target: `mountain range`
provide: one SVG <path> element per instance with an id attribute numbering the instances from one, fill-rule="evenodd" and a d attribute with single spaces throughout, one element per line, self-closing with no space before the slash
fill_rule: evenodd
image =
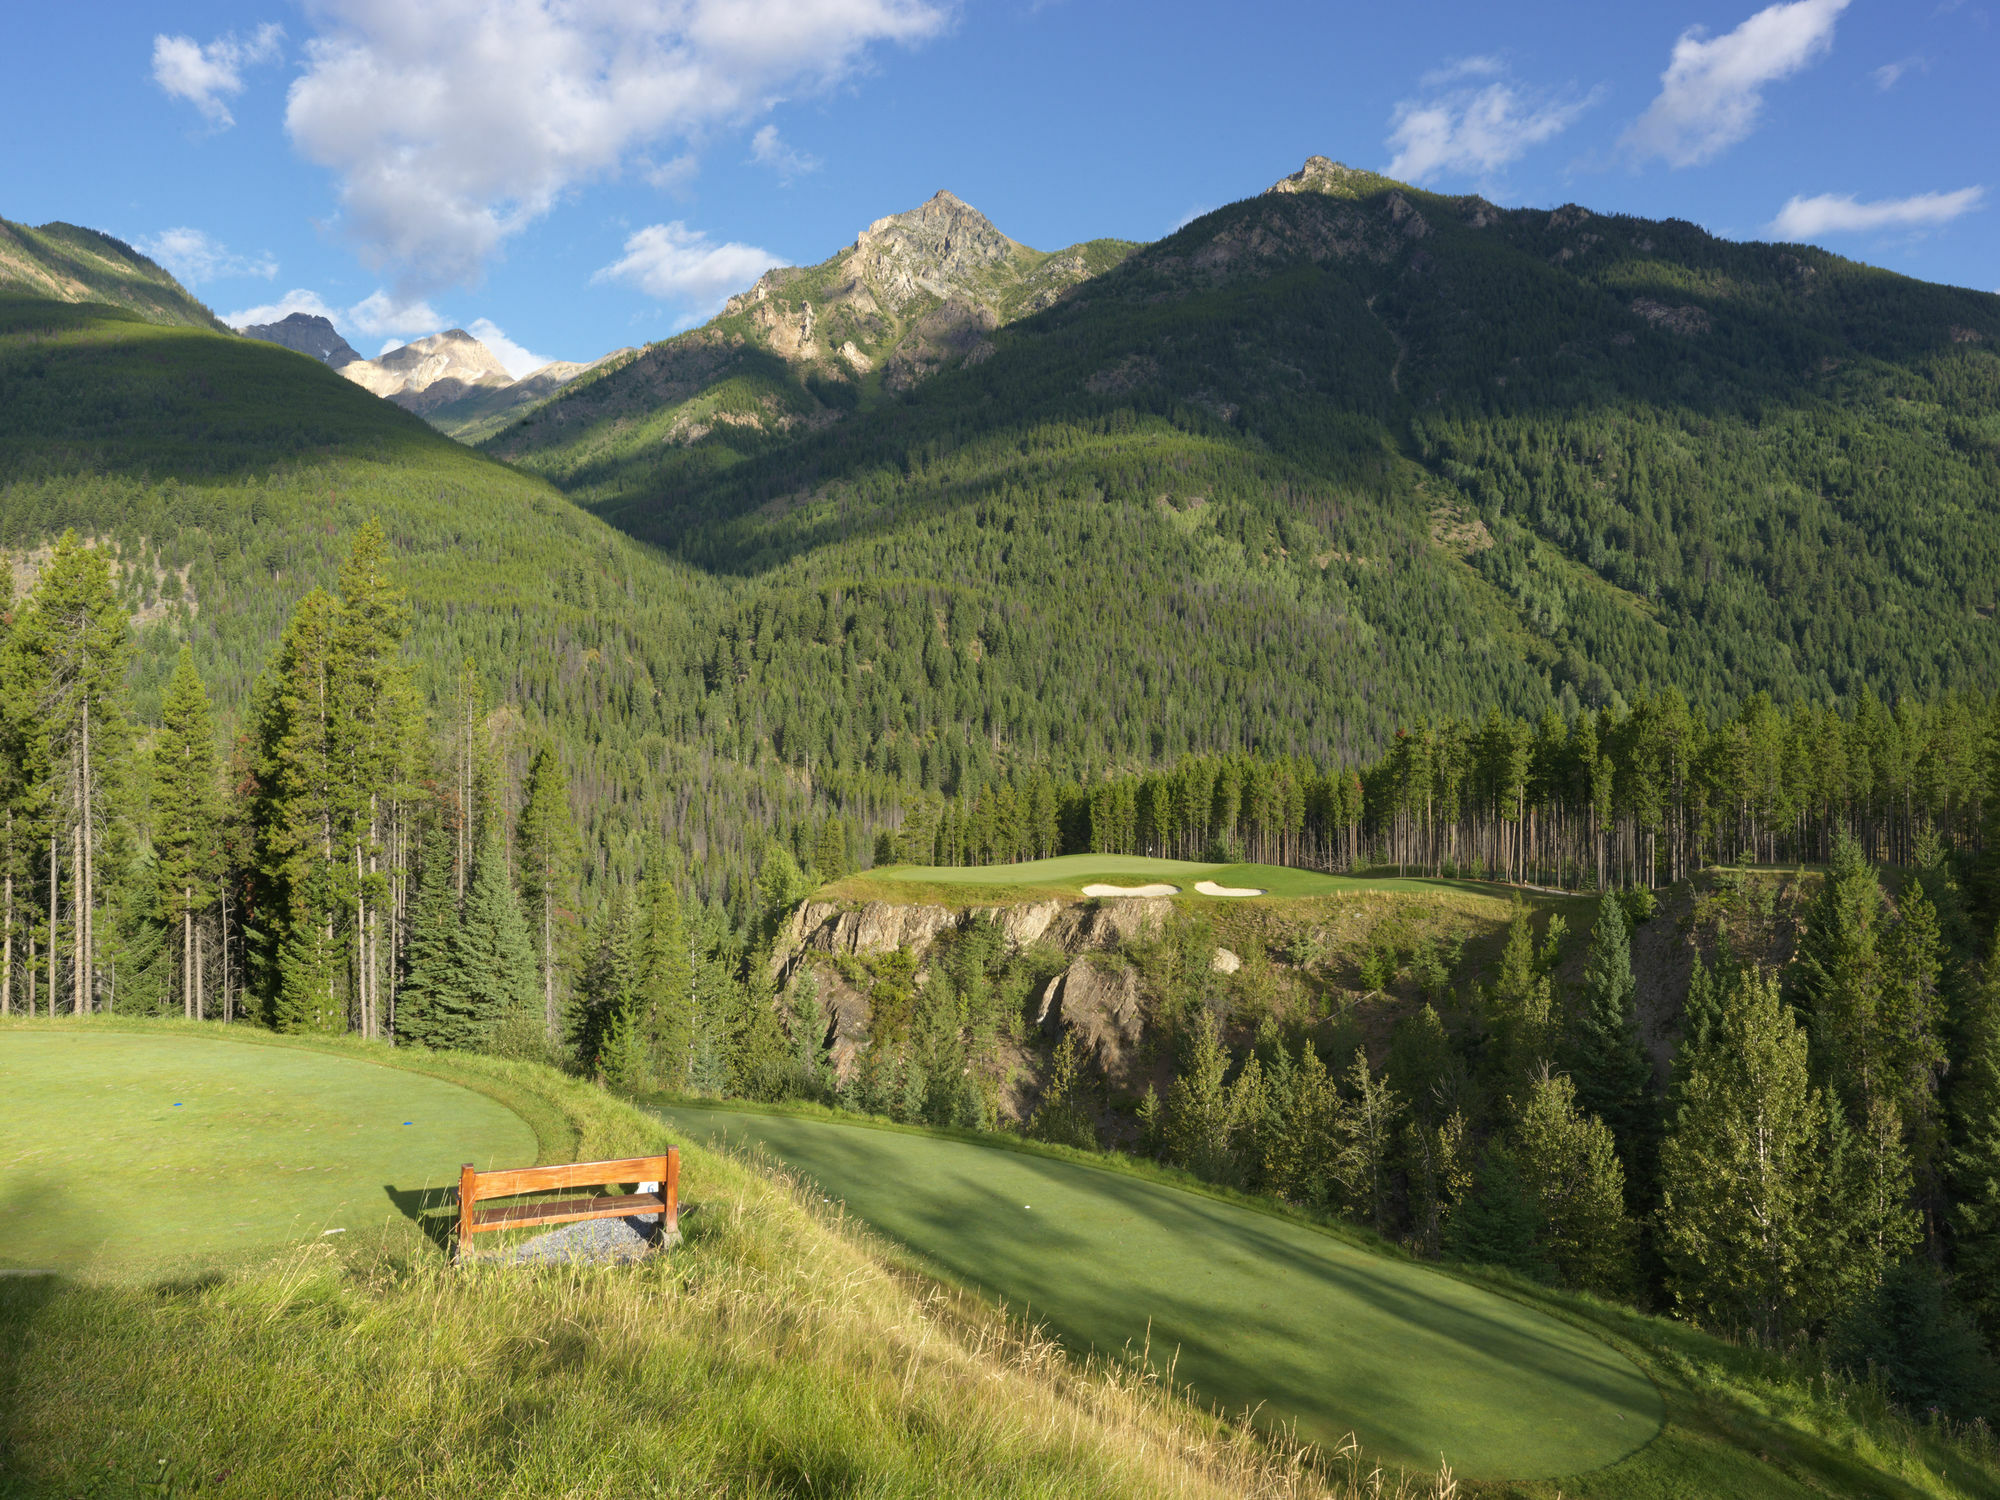
<path id="1" fill-rule="evenodd" d="M 582 369 L 506 383 L 453 333 L 370 362 L 298 324 L 313 360 L 220 332 L 141 259 L 105 260 L 103 301 L 141 287 L 174 317 L 11 300 L 0 374 L 0 530 L 19 547 L 70 524 L 145 551 L 201 605 L 181 624 L 226 701 L 239 701 L 284 609 L 335 565 L 328 530 L 378 512 L 404 559 L 438 660 L 478 662 L 489 696 L 568 748 L 595 831 L 662 826 L 721 880 L 764 827 L 816 806 L 887 818 L 899 804 L 1042 766 L 1079 776 L 1241 745 L 1335 761 L 1368 755 L 1424 715 L 1570 711 L 1675 690 L 1714 719 L 1754 692 L 1815 704 L 2000 687 L 2000 297 L 1913 281 L 1805 246 L 1730 243 L 1689 224 L 1444 197 L 1315 157 L 1289 178 L 1144 246 L 1099 239 L 1047 254 L 1024 247 L 949 193 L 875 223 L 820 265 L 769 272 L 702 327 Z M 475 455 L 395 407 L 455 380 L 430 422 L 475 409 L 486 435 Z M 389 401 L 317 366 L 388 369 Z M 134 572 L 135 603 L 181 618 Z"/>

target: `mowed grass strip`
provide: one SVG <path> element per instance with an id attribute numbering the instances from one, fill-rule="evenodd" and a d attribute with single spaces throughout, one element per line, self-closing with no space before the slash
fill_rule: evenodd
<path id="1" fill-rule="evenodd" d="M 1225 888 L 1260 890 L 1269 898 L 1285 899 L 1370 891 L 1468 890 L 1489 894 L 1509 888 L 1476 882 L 1386 875 L 1338 876 L 1284 866 L 1251 863 L 1213 864 L 1127 855 L 1079 854 L 1018 863 L 963 867 L 893 865 L 860 872 L 828 888 L 828 895 L 909 900 L 928 893 L 964 888 L 977 898 L 1014 899 L 1028 895 L 1055 894 L 1080 895 L 1085 884 L 1140 886 L 1157 882 L 1180 886 L 1178 899 L 1234 901 L 1259 898 L 1204 897 L 1193 889 L 1198 882 L 1211 881 Z"/>
<path id="2" fill-rule="evenodd" d="M 345 1055 L 240 1043 L 214 1036 L 12 1029 L 0 1034 L 0 1069 L 10 1101 L 0 1125 L 0 1266 L 125 1274 L 168 1263 L 177 1270 L 252 1255 L 338 1230 L 353 1239 L 417 1233 L 412 1210 L 455 1180 L 459 1165 L 527 1165 L 538 1157 L 535 1131 L 495 1099 L 443 1080 Z"/>
<path id="3" fill-rule="evenodd" d="M 956 1283 L 977 1289 L 1040 1321 L 1075 1349 L 1115 1353 L 1148 1345 L 1154 1362 L 1224 1409 L 1332 1446 L 1351 1431 L 1380 1460 L 1431 1471 L 1443 1457 L 1463 1477 L 1536 1480 L 1594 1470 L 1624 1458 L 1656 1435 L 1665 1412 L 1658 1392 L 1638 1367 L 1591 1334 L 1505 1297 L 1413 1263 L 1377 1254 L 1305 1225 L 1181 1189 L 1078 1163 L 917 1134 L 794 1117 L 671 1105 L 662 1112 L 680 1130 L 740 1147 L 762 1146 Z"/>

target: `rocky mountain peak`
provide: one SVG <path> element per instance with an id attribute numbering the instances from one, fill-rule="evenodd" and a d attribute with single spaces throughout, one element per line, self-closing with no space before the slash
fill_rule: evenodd
<path id="1" fill-rule="evenodd" d="M 922 290 L 942 299 L 965 295 L 984 273 L 1003 269 L 1025 249 L 1000 231 L 984 215 L 947 191 L 941 191 L 916 209 L 879 219 L 860 234 L 846 258 L 851 275 L 872 287 L 891 307 L 901 307 Z"/>
<path id="2" fill-rule="evenodd" d="M 345 340 L 326 317 L 295 312 L 274 323 L 244 326 L 237 331 L 244 336 L 280 345 L 313 358 L 336 369 L 361 361 L 362 357 Z"/>
<path id="3" fill-rule="evenodd" d="M 1308 158 L 1300 170 L 1282 179 L 1266 190 L 1266 196 L 1278 194 L 1315 193 L 1340 197 L 1355 197 L 1365 192 L 1397 186 L 1392 180 L 1375 173 L 1349 167 L 1322 155 L 1313 155 Z"/>
<path id="4" fill-rule="evenodd" d="M 414 341 L 368 361 L 358 361 L 342 367 L 340 373 L 374 393 L 420 414 L 459 399 L 478 387 L 499 388 L 513 384 L 513 377 L 485 345 L 462 329 L 451 329 Z"/>

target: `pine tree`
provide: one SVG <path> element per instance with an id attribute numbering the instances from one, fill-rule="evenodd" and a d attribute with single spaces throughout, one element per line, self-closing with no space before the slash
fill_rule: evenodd
<path id="1" fill-rule="evenodd" d="M 1088 1099 L 1081 1052 L 1071 1031 L 1066 1028 L 1053 1053 L 1048 1081 L 1039 1104 L 1029 1122 L 1027 1134 L 1036 1140 L 1093 1150 L 1099 1145 L 1097 1131 Z"/>
<path id="2" fill-rule="evenodd" d="M 813 863 L 821 882 L 831 882 L 843 878 L 848 872 L 846 825 L 839 817 L 829 816 L 823 823 L 814 848 Z"/>
<path id="3" fill-rule="evenodd" d="M 153 751 L 152 803 L 155 868 L 163 916 L 171 928 L 180 954 L 180 985 L 184 1015 L 195 1019 L 205 1014 L 199 920 L 214 902 L 218 866 L 220 810 L 215 737 L 208 697 L 194 665 L 192 650 L 183 646 L 164 697 L 161 726 Z"/>
<path id="4" fill-rule="evenodd" d="M 1229 1095 L 1224 1080 L 1229 1061 L 1212 1015 L 1202 1010 L 1192 1030 L 1187 1064 L 1171 1085 L 1162 1108 L 1162 1135 L 1166 1159 L 1208 1180 L 1226 1182 L 1234 1179 L 1237 1164 L 1231 1146 L 1232 1121 Z"/>
<path id="5" fill-rule="evenodd" d="M 1538 1213 L 1513 1152 L 1498 1143 L 1490 1145 L 1479 1161 L 1469 1193 L 1455 1206 L 1444 1227 L 1441 1246 L 1446 1257 L 1471 1265 L 1500 1267 L 1536 1279 L 1546 1279 L 1550 1272 L 1537 1244 Z"/>
<path id="6" fill-rule="evenodd" d="M 1579 1110 L 1609 1126 L 1625 1169 L 1626 1206 L 1637 1214 L 1650 1208 L 1656 1172 L 1660 1120 L 1652 1067 L 1639 1038 L 1635 1006 L 1636 984 L 1631 970 L 1629 932 L 1620 900 L 1604 897 L 1600 902 L 1584 984 L 1565 1057 Z"/>
<path id="7" fill-rule="evenodd" d="M 1502 1096 L 1524 1090 L 1550 1057 L 1555 1042 L 1553 1004 L 1546 960 L 1553 952 L 1537 956 L 1527 909 L 1517 902 L 1497 979 L 1484 996 L 1493 1035 L 1494 1087 Z"/>
<path id="8" fill-rule="evenodd" d="M 811 964 L 802 964 L 792 981 L 789 992 L 789 1028 L 795 1077 L 792 1090 L 799 1097 L 815 1102 L 828 1102 L 834 1094 L 834 1078 L 826 1046 L 829 1024 L 827 1012 L 819 998 L 817 974 Z"/>
<path id="9" fill-rule="evenodd" d="M 675 1092 L 687 1086 L 695 1028 L 695 1000 L 687 934 L 674 873 L 664 852 L 656 852 L 640 892 L 634 932 L 633 1012 L 648 1060 L 648 1070 L 658 1086 Z"/>
<path id="10" fill-rule="evenodd" d="M 322 1029 L 342 1012 L 334 996 L 334 928 L 338 905 L 336 840 L 342 829 L 340 779 L 335 757 L 334 722 L 341 709 L 337 699 L 337 602 L 323 591 L 314 590 L 297 605 L 260 697 L 256 736 L 258 751 L 257 835 L 259 873 L 275 916 L 267 925 L 267 970 L 275 981 L 271 990 L 272 1023 L 280 1030 Z"/>
<path id="11" fill-rule="evenodd" d="M 567 784 L 553 748 L 545 746 L 536 753 L 529 768 L 517 830 L 517 855 L 521 873 L 522 901 L 529 918 L 542 998 L 545 1032 L 551 1045 L 558 1041 L 561 1019 L 558 974 L 561 969 L 564 927 L 559 915 L 572 897 L 579 843 L 569 804 Z"/>
<path id="12" fill-rule="evenodd" d="M 1797 1318 L 1791 1302 L 1819 1230 L 1820 1156 L 1825 1131 L 1825 1104 L 1809 1078 L 1806 1037 L 1781 999 L 1774 977 L 1752 971 L 1739 978 L 1712 1045 L 1691 1055 L 1676 1088 L 1678 1107 L 1662 1148 L 1659 1235 L 1672 1293 L 1683 1310 L 1724 1327 L 1749 1327 L 1774 1340 L 1788 1332 Z"/>
<path id="13" fill-rule="evenodd" d="M 1634 1227 L 1625 1214 L 1623 1173 L 1609 1128 L 1580 1109 L 1572 1081 L 1561 1073 L 1546 1073 L 1531 1085 L 1514 1126 L 1515 1154 L 1524 1186 L 1537 1211 L 1537 1241 L 1546 1260 L 1565 1284 L 1608 1295 L 1622 1292 L 1632 1283 Z"/>
<path id="14" fill-rule="evenodd" d="M 1967 1056 L 1953 1092 L 1957 1144 L 1950 1161 L 1950 1180 L 1956 1199 L 1949 1213 L 1954 1265 L 1966 1302 L 1991 1341 L 2000 1344 L 2000 986 L 1990 972 L 1970 998 Z"/>
<path id="15" fill-rule="evenodd" d="M 528 1012 L 538 1018 L 541 1008 L 530 936 L 510 880 L 498 828 L 490 828 L 474 863 L 473 873 L 453 946 L 456 991 L 463 999 L 471 1049 L 491 1049 L 509 1020 Z"/>
<path id="16" fill-rule="evenodd" d="M 456 953 L 459 922 L 451 833 L 441 825 L 434 825 L 423 840 L 421 867 L 412 911 L 407 974 L 397 994 L 395 1033 L 402 1040 L 439 1050 L 469 1048 L 474 1042 L 467 1022 L 469 1002 L 459 988 Z"/>
<path id="17" fill-rule="evenodd" d="M 1359 1048 L 1345 1077 L 1349 1093 L 1342 1103 L 1336 1124 L 1332 1172 L 1346 1206 L 1379 1228 L 1386 1219 L 1388 1178 L 1397 1131 L 1406 1104 L 1384 1078 L 1371 1072 L 1365 1052 Z"/>
<path id="18" fill-rule="evenodd" d="M 28 727 L 27 763 L 41 783 L 38 805 L 47 811 L 43 832 L 50 840 L 48 875 L 53 899 L 66 881 L 71 902 L 67 934 L 48 932 L 50 1005 L 56 1003 L 62 947 L 68 949 L 70 968 L 68 1004 L 79 1015 L 94 1007 L 98 992 L 98 945 L 95 925 L 100 903 L 98 870 L 110 824 L 121 814 L 121 773 L 128 742 L 125 677 L 130 648 L 130 625 L 117 597 L 106 554 L 66 531 L 17 617 L 11 640 L 18 708 Z"/>

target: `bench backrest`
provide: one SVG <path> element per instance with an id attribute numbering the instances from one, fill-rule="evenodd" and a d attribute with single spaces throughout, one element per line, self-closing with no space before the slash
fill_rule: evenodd
<path id="1" fill-rule="evenodd" d="M 475 1205 L 482 1200 L 577 1187 L 653 1183 L 666 1206 L 666 1218 L 671 1224 L 677 1194 L 678 1152 L 671 1149 L 661 1155 L 481 1172 L 467 1164 L 462 1167 L 458 1194 L 460 1247 L 465 1248 L 479 1226 L 475 1221 Z"/>

